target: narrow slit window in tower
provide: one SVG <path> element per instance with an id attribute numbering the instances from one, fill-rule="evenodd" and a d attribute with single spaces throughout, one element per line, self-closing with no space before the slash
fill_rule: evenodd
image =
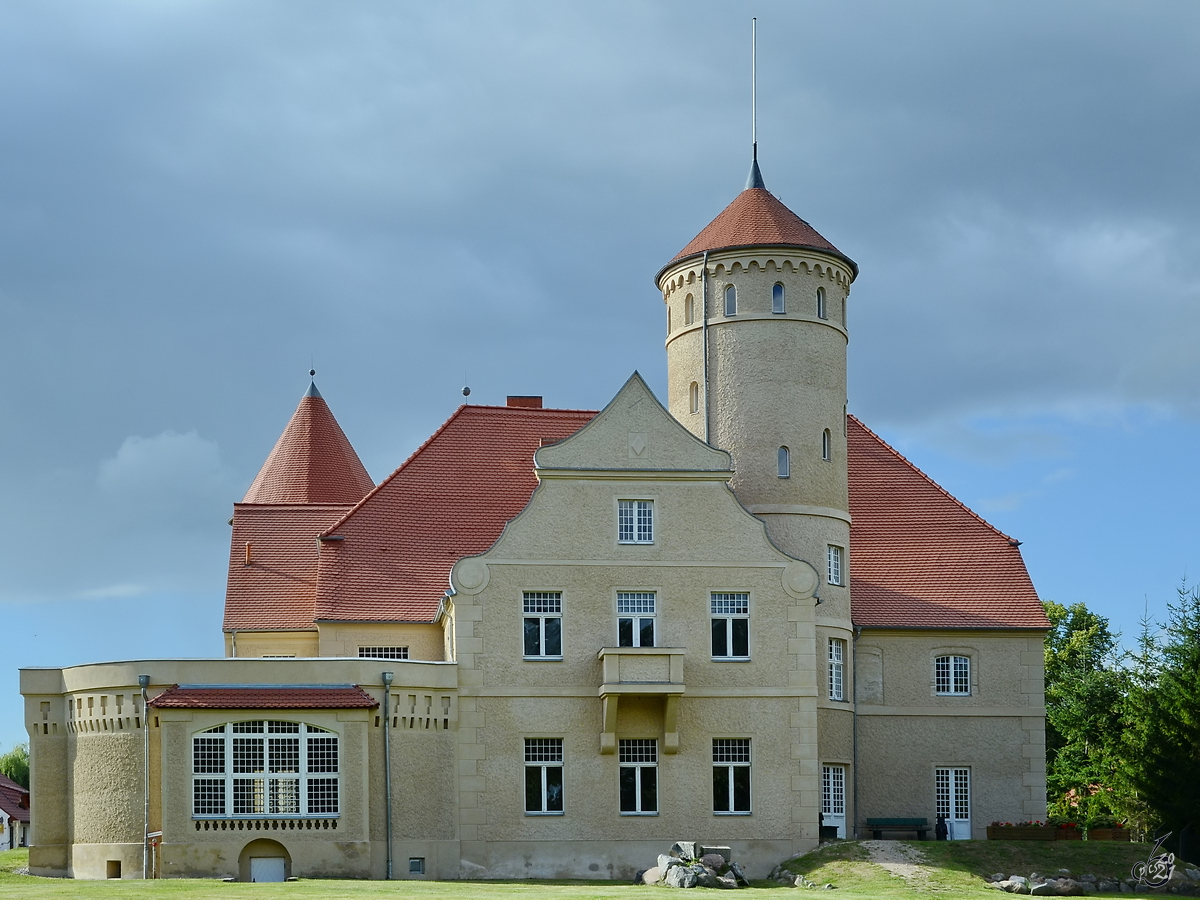
<path id="1" fill-rule="evenodd" d="M 685 325 L 689 325 L 693 324 L 695 315 L 694 310 L 694 302 L 693 295 L 689 294 L 685 297 L 684 307 Z"/>
<path id="2" fill-rule="evenodd" d="M 784 314 L 786 311 L 786 305 L 785 290 L 783 284 L 776 282 L 772 289 L 772 312 L 775 314 Z"/>
<path id="3" fill-rule="evenodd" d="M 725 307 L 724 312 L 726 316 L 731 316 L 735 315 L 737 310 L 736 289 L 734 285 L 728 285 L 725 290 L 724 299 L 725 297 Z"/>
<path id="4" fill-rule="evenodd" d="M 822 434 L 822 459 L 825 461 L 831 461 L 831 434 L 829 429 L 825 429 Z"/>
<path id="5" fill-rule="evenodd" d="M 786 478 L 790 477 L 790 454 L 789 449 L 785 446 L 781 446 L 778 451 L 778 477 L 782 478 Z"/>
<path id="6" fill-rule="evenodd" d="M 816 296 L 817 317 L 823 319 L 827 318 L 826 302 L 825 293 L 823 288 L 818 288 Z"/>
<path id="7" fill-rule="evenodd" d="M 690 386 L 689 397 L 690 412 L 694 414 L 698 413 L 700 404 L 699 393 L 699 386 L 697 382 L 692 382 Z"/>
<path id="8" fill-rule="evenodd" d="M 671 311 L 668 305 L 667 312 L 667 334 L 669 335 L 672 329 L 671 326 Z"/>

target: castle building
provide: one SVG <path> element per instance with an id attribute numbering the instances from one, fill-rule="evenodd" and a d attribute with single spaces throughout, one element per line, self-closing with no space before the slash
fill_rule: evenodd
<path id="1" fill-rule="evenodd" d="M 635 372 L 602 412 L 543 408 L 540 397 L 510 397 L 506 407 L 463 405 L 385 481 L 374 485 L 314 383 L 233 516 L 222 659 L 133 661 L 21 670 L 32 755 L 34 818 L 30 871 L 87 878 L 213 876 L 272 881 L 293 875 L 383 878 L 631 877 L 678 839 L 730 846 L 754 878 L 825 839 L 866 834 L 871 818 L 946 818 L 952 838 L 982 838 L 989 821 L 1045 817 L 1043 637 L 1049 627 L 1015 542 L 964 507 L 846 411 L 847 303 L 858 266 L 766 190 L 756 161 L 746 189 L 656 276 L 665 307 L 668 380 L 665 407 Z"/>

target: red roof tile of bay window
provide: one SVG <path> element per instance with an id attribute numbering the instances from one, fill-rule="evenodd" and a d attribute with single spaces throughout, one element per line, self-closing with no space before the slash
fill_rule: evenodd
<path id="1" fill-rule="evenodd" d="M 30 814 L 29 791 L 4 775 L 0 773 L 0 811 L 8 818 L 27 823 L 30 821 Z"/>
<path id="2" fill-rule="evenodd" d="M 330 621 L 433 621 L 449 582 L 449 570 L 458 559 L 485 551 L 497 540 L 505 524 L 525 508 L 536 486 L 532 456 L 541 444 L 558 441 L 574 433 L 597 414 L 592 411 L 463 405 L 418 450 L 327 533 L 343 538 L 322 543 L 315 618 Z"/>
<path id="3" fill-rule="evenodd" d="M 243 502 L 264 504 L 287 503 L 354 504 L 373 488 L 374 484 L 326 403 L 313 386 L 301 400 L 295 412 L 248 491 Z"/>
<path id="4" fill-rule="evenodd" d="M 318 551 L 317 537 L 354 507 L 350 504 L 330 505 L 235 504 L 223 629 L 227 632 L 237 630 L 312 629 L 316 594 Z M 250 544 L 248 566 L 246 548 Z"/>
<path id="5" fill-rule="evenodd" d="M 853 622 L 863 626 L 917 628 L 1046 628 L 1050 627 L 1016 543 L 964 506 L 854 417 L 849 417 L 849 490 L 852 519 L 850 568 Z"/>
<path id="6" fill-rule="evenodd" d="M 764 188 L 746 188 L 682 250 L 672 259 L 672 263 L 689 256 L 722 249 L 759 245 L 797 247 L 831 253 L 844 259 L 857 271 L 857 266 L 805 221 Z"/>
<path id="7" fill-rule="evenodd" d="M 162 709 L 260 709 L 271 710 L 294 709 L 337 709 L 374 708 L 380 704 L 357 685 L 258 685 L 236 686 L 212 685 L 176 685 L 149 701 L 149 706 Z"/>

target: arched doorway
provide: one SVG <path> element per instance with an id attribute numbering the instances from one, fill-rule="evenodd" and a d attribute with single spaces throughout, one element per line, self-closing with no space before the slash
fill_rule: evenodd
<path id="1" fill-rule="evenodd" d="M 257 839 L 250 842 L 244 847 L 239 856 L 239 880 L 246 882 L 267 882 L 271 881 L 282 882 L 291 875 L 291 858 L 285 847 L 277 841 L 268 839 Z"/>

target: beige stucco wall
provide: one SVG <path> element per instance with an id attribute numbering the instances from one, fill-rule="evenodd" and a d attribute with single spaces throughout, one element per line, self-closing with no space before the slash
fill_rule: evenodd
<path id="1" fill-rule="evenodd" d="M 242 658 L 269 657 L 294 657 L 301 658 L 319 655 L 319 635 L 316 629 L 297 631 L 246 631 L 228 632 L 224 634 L 226 656 Z"/>
<path id="2" fill-rule="evenodd" d="M 337 656 L 358 657 L 360 647 L 407 647 L 412 660 L 442 661 L 446 659 L 443 628 L 438 624 L 430 623 L 320 623 L 319 628 L 320 638 L 318 655 L 325 657 Z"/>

